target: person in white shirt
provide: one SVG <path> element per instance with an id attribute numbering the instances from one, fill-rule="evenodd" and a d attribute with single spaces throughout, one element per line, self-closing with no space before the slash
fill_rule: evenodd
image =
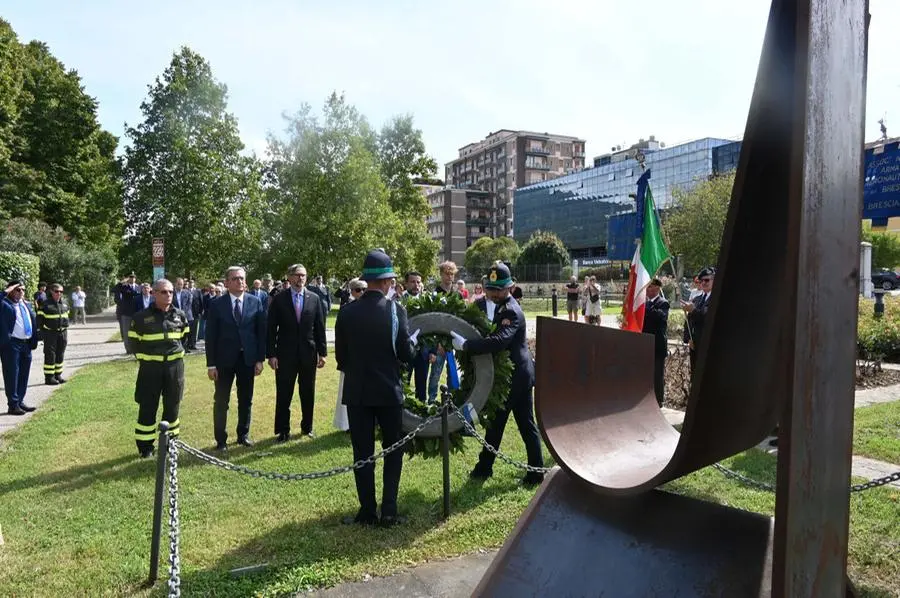
<path id="1" fill-rule="evenodd" d="M 86 318 L 85 305 L 86 295 L 80 286 L 76 286 L 71 295 L 71 300 L 73 311 L 73 322 L 77 324 L 80 318 L 81 324 L 86 325 Z"/>

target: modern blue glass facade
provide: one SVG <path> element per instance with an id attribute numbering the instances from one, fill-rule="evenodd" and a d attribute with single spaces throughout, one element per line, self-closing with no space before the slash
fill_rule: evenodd
<path id="1" fill-rule="evenodd" d="M 558 178 L 516 189 L 514 199 L 514 234 L 517 241 L 523 244 L 536 230 L 549 230 L 557 234 L 576 257 L 584 255 L 606 256 L 609 237 L 608 220 L 610 216 L 634 211 L 634 199 L 628 196 L 636 193 L 636 183 L 641 173 L 641 167 L 633 157 L 618 156 L 609 163 Z M 711 138 L 704 138 L 675 146 L 645 153 L 644 166 L 651 170 L 650 187 L 657 205 L 661 210 L 670 204 L 674 188 L 687 189 L 714 174 L 735 168 L 740 150 L 740 142 Z"/>

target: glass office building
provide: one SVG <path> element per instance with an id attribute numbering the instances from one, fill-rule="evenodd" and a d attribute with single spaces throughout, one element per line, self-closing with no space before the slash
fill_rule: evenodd
<path id="1" fill-rule="evenodd" d="M 516 189 L 514 203 L 515 239 L 522 244 L 537 230 L 548 230 L 557 234 L 571 251 L 573 257 L 603 257 L 607 256 L 608 220 L 610 216 L 634 211 L 634 195 L 641 168 L 631 149 L 598 158 L 598 166 L 551 180 Z M 741 143 L 723 139 L 705 138 L 671 147 L 651 150 L 643 149 L 645 168 L 651 170 L 650 187 L 657 206 L 663 210 L 670 204 L 674 188 L 689 189 L 699 181 L 708 179 L 711 175 L 736 168 Z"/>

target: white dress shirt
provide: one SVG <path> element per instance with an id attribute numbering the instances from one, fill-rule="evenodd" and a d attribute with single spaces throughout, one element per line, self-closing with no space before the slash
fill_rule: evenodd
<path id="1" fill-rule="evenodd" d="M 16 315 L 16 319 L 12 333 L 12 337 L 22 340 L 28 340 L 30 336 L 26 334 L 25 330 L 22 305 L 23 306 L 25 302 L 12 302 L 13 307 Z M 25 305 L 25 314 L 29 314 L 29 311 Z M 28 315 L 29 319 L 30 315 Z"/>

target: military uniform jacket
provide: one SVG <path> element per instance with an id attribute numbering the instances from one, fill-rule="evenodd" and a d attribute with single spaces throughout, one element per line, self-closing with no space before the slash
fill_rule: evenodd
<path id="1" fill-rule="evenodd" d="M 504 303 L 498 303 L 495 309 L 493 321 L 495 328 L 494 332 L 483 338 L 465 341 L 465 351 L 475 355 L 480 354 L 494 353 L 507 349 L 514 367 L 510 395 L 510 401 L 516 400 L 524 393 L 529 392 L 534 383 L 534 362 L 527 345 L 525 316 L 518 302 L 510 296 Z"/>
<path id="2" fill-rule="evenodd" d="M 48 299 L 39 306 L 37 313 L 37 323 L 40 330 L 53 332 L 66 330 L 69 326 L 68 313 L 69 315 L 69 307 L 64 299 L 57 301 L 52 299 Z"/>
<path id="3" fill-rule="evenodd" d="M 655 300 L 647 300 L 645 304 L 645 314 L 642 332 L 648 334 L 653 334 L 655 337 L 655 348 L 654 353 L 656 357 L 664 357 L 667 353 L 667 327 L 670 304 L 660 293 Z"/>
<path id="4" fill-rule="evenodd" d="M 182 358 L 184 354 L 182 339 L 190 332 L 187 317 L 183 311 L 171 305 L 167 312 L 161 311 L 155 304 L 144 310 L 137 312 L 132 319 L 128 336 L 134 344 L 137 359 L 143 362 L 161 362 L 177 360 Z"/>
<path id="5" fill-rule="evenodd" d="M 402 305 L 388 299 L 379 291 L 369 290 L 358 299 L 343 306 L 339 312 L 335 326 L 335 357 L 338 369 L 344 373 L 343 404 L 350 406 L 400 406 L 404 400 L 400 362 L 411 363 L 414 357 L 414 350 L 409 338 L 406 311 Z M 394 312 L 396 316 L 396 335 L 394 331 Z"/>
<path id="6" fill-rule="evenodd" d="M 699 349 L 699 343 L 702 335 L 711 297 L 707 298 L 703 293 L 693 298 L 694 310 L 687 314 L 686 322 L 683 335 L 683 342 L 687 343 L 693 339 L 695 351 Z M 687 328 L 690 327 L 690 332 Z"/>

